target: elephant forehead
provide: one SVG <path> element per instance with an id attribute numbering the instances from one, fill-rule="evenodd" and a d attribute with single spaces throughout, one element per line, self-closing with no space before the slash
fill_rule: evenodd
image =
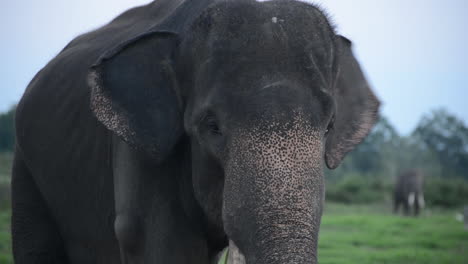
<path id="1" fill-rule="evenodd" d="M 294 1 L 274 1 L 274 3 L 258 3 L 254 1 L 225 1 L 209 9 L 200 17 L 188 40 L 196 40 L 189 47 L 198 47 L 193 51 L 196 62 L 203 63 L 213 57 L 218 59 L 217 66 L 238 66 L 245 69 L 246 64 L 250 67 L 257 65 L 274 69 L 287 67 L 289 72 L 294 71 L 300 72 L 308 69 L 326 75 L 332 65 L 334 45 L 334 31 L 328 22 L 326 16 L 316 7 L 312 5 Z M 222 67 L 224 72 L 226 67 Z"/>

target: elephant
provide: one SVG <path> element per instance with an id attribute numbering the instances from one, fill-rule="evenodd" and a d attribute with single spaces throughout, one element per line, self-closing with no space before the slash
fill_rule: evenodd
<path id="1" fill-rule="evenodd" d="M 317 263 L 317 243 L 325 191 L 323 170 L 336 168 L 347 153 L 363 140 L 376 121 L 380 102 L 372 91 L 357 60 L 353 54 L 351 41 L 339 35 L 323 11 L 314 5 L 300 1 L 206 0 L 158 0 L 125 12 L 106 25 L 75 38 L 32 79 L 17 107 L 16 120 L 17 141 L 12 176 L 12 234 L 14 259 L 16 264 L 31 263 L 132 263 L 213 263 L 225 248 L 242 256 L 246 263 Z"/>
<path id="2" fill-rule="evenodd" d="M 423 209 L 425 205 L 423 186 L 424 176 L 421 170 L 417 169 L 409 169 L 401 172 L 396 181 L 394 191 L 394 214 L 398 213 L 399 208 L 402 204 L 404 214 L 408 215 L 412 212 L 414 216 L 419 215 L 421 209 Z"/>

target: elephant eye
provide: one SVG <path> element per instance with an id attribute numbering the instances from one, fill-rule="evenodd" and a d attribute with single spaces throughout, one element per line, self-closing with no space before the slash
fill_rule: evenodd
<path id="1" fill-rule="evenodd" d="M 202 121 L 202 125 L 203 129 L 211 134 L 216 135 L 222 135 L 222 133 L 218 123 L 218 121 L 214 114 L 210 113 L 208 113 L 203 117 Z"/>
<path id="2" fill-rule="evenodd" d="M 335 121 L 335 114 L 333 114 L 332 118 L 331 118 L 325 131 L 325 136 L 328 136 L 329 132 L 333 129 Z"/>

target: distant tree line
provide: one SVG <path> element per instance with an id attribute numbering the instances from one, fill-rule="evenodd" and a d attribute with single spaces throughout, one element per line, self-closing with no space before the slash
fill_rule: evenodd
<path id="1" fill-rule="evenodd" d="M 417 168 L 423 171 L 426 177 L 425 182 L 425 191 L 427 200 L 430 205 L 449 207 L 460 206 L 468 203 L 468 129 L 462 120 L 442 109 L 438 109 L 422 117 L 414 131 L 406 136 L 399 135 L 386 118 L 382 116 L 369 135 L 358 147 L 347 156 L 340 167 L 333 171 L 327 171 L 327 199 L 341 202 L 360 203 L 391 199 L 391 194 L 396 176 L 405 169 Z"/>
<path id="2" fill-rule="evenodd" d="M 345 174 L 354 174 L 367 175 L 375 177 L 393 177 L 401 171 L 410 168 L 420 168 L 427 174 L 434 177 L 451 178 L 459 177 L 468 180 L 468 128 L 460 119 L 443 109 L 433 111 L 429 114 L 422 117 L 414 131 L 408 136 L 400 136 L 386 118 L 382 116 L 368 137 L 353 151 L 347 157 L 341 166 L 335 172 L 329 172 L 331 178 L 339 178 Z"/>
<path id="3" fill-rule="evenodd" d="M 12 107 L 10 110 L 4 113 L 0 113 L 0 152 L 6 152 L 13 151 L 15 142 L 15 136 L 14 121 L 15 111 L 16 107 Z"/>

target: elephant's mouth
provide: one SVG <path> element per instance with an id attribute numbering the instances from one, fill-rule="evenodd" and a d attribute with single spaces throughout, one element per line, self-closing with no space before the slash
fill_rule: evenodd
<path id="1" fill-rule="evenodd" d="M 244 264 L 246 263 L 244 255 L 241 252 L 237 247 L 232 240 L 229 240 L 229 246 L 227 247 L 216 256 L 214 262 L 212 263 L 219 264 Z"/>

